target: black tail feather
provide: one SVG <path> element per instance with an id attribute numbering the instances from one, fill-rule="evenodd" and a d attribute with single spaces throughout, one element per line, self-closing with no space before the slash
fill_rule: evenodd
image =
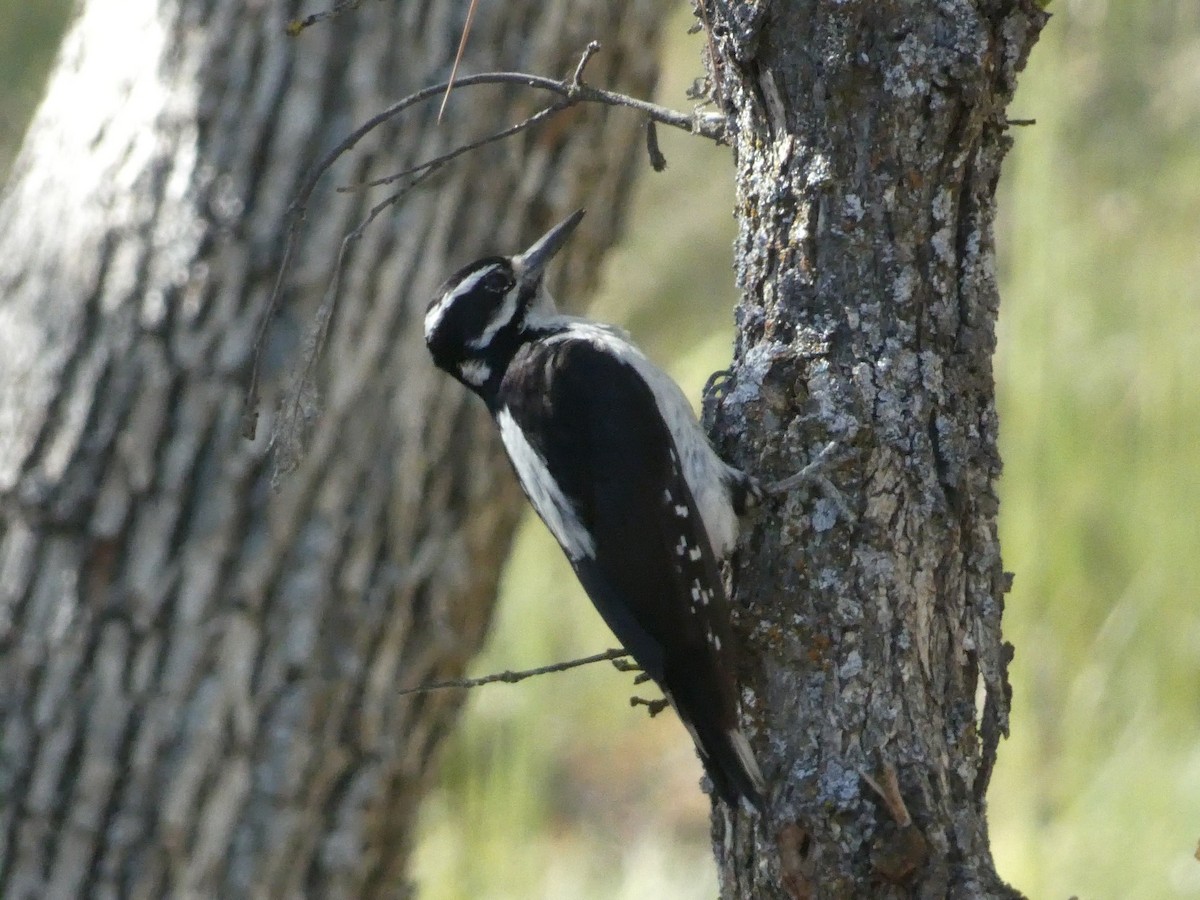
<path id="1" fill-rule="evenodd" d="M 729 806 L 737 807 L 743 799 L 761 814 L 765 812 L 765 784 L 748 742 L 739 730 L 716 734 L 697 735 L 697 749 L 716 794 Z"/>

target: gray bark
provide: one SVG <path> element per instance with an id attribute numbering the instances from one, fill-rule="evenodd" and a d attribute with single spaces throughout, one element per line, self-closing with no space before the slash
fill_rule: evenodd
<path id="1" fill-rule="evenodd" d="M 72 28 L 0 209 L 0 749 L 0 895 L 10 898 L 97 896 L 401 896 L 414 809 L 461 698 L 445 693 L 397 699 L 395 688 L 458 674 L 479 645 L 520 502 L 482 411 L 429 364 L 420 333 L 426 300 L 452 267 L 485 252 L 516 248 L 564 212 L 585 202 L 592 211 L 572 249 L 564 281 L 577 295 L 613 237 L 639 149 L 640 119 L 625 111 L 591 108 L 470 158 L 368 230 L 351 255 L 318 381 L 326 407 L 312 424 L 311 451 L 278 494 L 270 493 L 266 438 L 271 415 L 344 236 L 379 196 L 324 190 L 312 201 L 265 357 L 259 438 L 247 443 L 238 430 L 254 338 L 281 258 L 285 212 L 306 169 L 354 126 L 401 96 L 446 76 L 465 14 L 466 2 L 374 3 L 289 39 L 284 29 L 301 5 L 217 0 L 90 0 Z M 565 76 L 591 38 L 606 45 L 587 73 L 595 83 L 646 95 L 657 74 L 651 53 L 663 6 L 655 0 L 481 3 L 464 71 L 504 68 Z M 370 138 L 333 175 L 340 185 L 385 174 L 516 121 L 541 105 L 528 92 L 511 88 L 455 95 L 439 128 L 431 106 Z"/>
<path id="2" fill-rule="evenodd" d="M 772 790 L 769 821 L 760 829 L 718 816 L 714 824 L 724 897 L 1015 897 L 995 872 L 988 845 L 985 792 L 1009 705 L 1001 615 L 1007 584 L 997 539 L 995 482 L 1000 472 L 991 360 L 998 304 L 993 247 L 994 192 L 1009 139 L 1004 111 L 1045 15 L 1028 0 L 952 0 L 906 3 L 810 1 L 715 7 L 721 91 L 735 123 L 738 206 L 739 337 L 732 378 L 716 408 L 716 434 L 735 462 L 760 475 L 781 477 L 798 470 L 829 441 L 837 441 L 836 462 L 824 472 L 837 490 L 819 484 L 767 506 L 750 529 L 734 567 L 735 605 L 747 649 L 743 674 L 755 745 Z"/>

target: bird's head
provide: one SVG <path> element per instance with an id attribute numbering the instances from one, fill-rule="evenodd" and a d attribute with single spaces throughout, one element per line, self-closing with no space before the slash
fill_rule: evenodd
<path id="1" fill-rule="evenodd" d="M 551 229 L 520 255 L 509 257 L 492 256 L 480 259 L 458 270 L 441 287 L 428 307 L 424 325 L 426 342 L 436 365 L 481 395 L 495 388 L 523 339 L 522 332 L 531 313 L 545 315 L 554 314 L 553 302 L 543 283 L 547 264 L 562 248 L 584 215 L 582 208 Z"/>

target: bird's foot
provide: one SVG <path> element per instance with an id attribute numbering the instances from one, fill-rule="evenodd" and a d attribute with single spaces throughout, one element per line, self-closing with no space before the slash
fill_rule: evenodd
<path id="1" fill-rule="evenodd" d="M 733 369 L 724 369 L 712 373 L 707 380 L 701 393 L 701 421 L 710 430 L 715 420 L 718 405 L 728 390 L 728 383 L 734 378 Z"/>

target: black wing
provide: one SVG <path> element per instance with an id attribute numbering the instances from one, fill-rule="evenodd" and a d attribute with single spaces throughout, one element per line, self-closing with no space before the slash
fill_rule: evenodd
<path id="1" fill-rule="evenodd" d="M 757 768 L 738 730 L 728 606 L 718 567 L 693 498 L 684 479 L 670 434 L 657 408 L 652 392 L 631 366 L 580 337 L 528 344 L 514 359 L 501 386 L 499 401 L 545 462 L 591 540 L 595 552 L 570 559 L 583 587 L 614 634 L 662 689 L 692 734 L 714 784 L 726 801 L 735 804 L 739 794 L 759 805 Z"/>

